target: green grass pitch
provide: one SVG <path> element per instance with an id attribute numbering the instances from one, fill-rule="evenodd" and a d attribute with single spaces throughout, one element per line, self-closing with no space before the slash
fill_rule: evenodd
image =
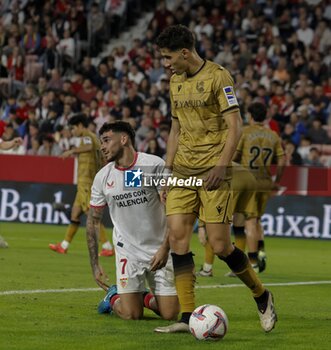
<path id="1" fill-rule="evenodd" d="M 44 349 L 136 349 L 191 349 L 315 349 L 330 349 L 331 337 L 331 284 L 303 285 L 285 285 L 291 282 L 331 281 L 331 241 L 325 241 L 267 238 L 266 243 L 268 259 L 267 271 L 260 275 L 264 283 L 282 284 L 268 287 L 274 292 L 279 321 L 273 332 L 265 334 L 260 327 L 255 305 L 248 290 L 242 287 L 218 288 L 212 287 L 229 284 L 240 284 L 239 280 L 223 277 L 228 270 L 223 262 L 215 259 L 214 278 L 198 278 L 196 291 L 197 305 L 208 303 L 220 305 L 226 312 L 229 319 L 229 332 L 221 342 L 204 342 L 198 341 L 188 334 L 156 334 L 152 332 L 156 326 L 169 324 L 146 310 L 144 319 L 140 321 L 123 321 L 114 316 L 96 314 L 96 306 L 104 294 L 101 290 L 70 292 L 65 289 L 77 288 L 81 289 L 97 287 L 93 279 L 90 269 L 84 229 L 80 230 L 72 244 L 67 255 L 59 255 L 49 250 L 47 243 L 61 241 L 66 227 L 28 224 L 0 223 L 0 234 L 4 236 L 10 245 L 10 249 L 0 249 L 0 349 Z M 195 234 L 192 243 L 197 269 L 202 265 L 203 252 Z M 114 258 L 101 258 L 101 264 L 114 282 Z M 6 291 L 47 290 L 46 289 L 62 289 L 62 293 L 56 292 L 25 294 L 5 294 Z"/>

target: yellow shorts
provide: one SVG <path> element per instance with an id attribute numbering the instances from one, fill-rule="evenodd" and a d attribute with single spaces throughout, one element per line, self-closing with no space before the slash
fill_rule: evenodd
<path id="1" fill-rule="evenodd" d="M 208 223 L 223 223 L 227 224 L 231 223 L 232 217 L 232 198 L 231 181 L 227 179 L 228 180 L 222 182 L 220 188 L 212 191 L 208 191 L 202 186 L 196 186 L 182 187 L 174 186 L 170 188 L 167 196 L 166 207 L 166 212 L 167 216 L 177 214 L 195 214 L 202 221 Z"/>
<path id="2" fill-rule="evenodd" d="M 272 187 L 273 183 L 271 179 L 257 179 L 257 190 L 256 195 L 257 209 L 258 217 L 260 218 L 265 212 L 266 206 L 269 199 L 271 195 Z"/>
<path id="3" fill-rule="evenodd" d="M 233 213 L 240 213 L 244 215 L 246 219 L 253 218 L 258 216 L 258 210 L 256 198 L 256 194 L 257 182 L 255 177 L 248 169 L 239 166 L 234 167 L 232 182 L 233 196 Z"/>
<path id="4" fill-rule="evenodd" d="M 77 187 L 77 191 L 73 205 L 73 206 L 80 207 L 82 211 L 86 213 L 89 209 L 90 203 L 91 189 L 91 185 L 93 184 L 78 184 Z"/>

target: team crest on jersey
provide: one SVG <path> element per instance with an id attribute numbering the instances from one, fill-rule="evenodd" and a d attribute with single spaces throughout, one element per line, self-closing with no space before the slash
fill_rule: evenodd
<path id="1" fill-rule="evenodd" d="M 204 91 L 204 82 L 202 81 L 198 82 L 197 81 L 196 88 L 199 93 L 205 92 Z"/>
<path id="2" fill-rule="evenodd" d="M 140 168 L 136 170 L 126 170 L 124 176 L 125 176 L 124 183 L 124 187 L 136 188 L 137 187 L 142 187 L 142 175 L 143 173 L 141 169 Z"/>
<path id="3" fill-rule="evenodd" d="M 129 278 L 120 278 L 120 284 L 122 288 L 126 288 L 127 287 L 128 279 Z"/>
<path id="4" fill-rule="evenodd" d="M 238 105 L 238 103 L 232 86 L 228 86 L 223 88 L 224 93 L 229 106 L 236 105 Z"/>

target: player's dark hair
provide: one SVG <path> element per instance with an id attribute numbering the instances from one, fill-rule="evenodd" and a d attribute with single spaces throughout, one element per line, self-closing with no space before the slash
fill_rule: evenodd
<path id="1" fill-rule="evenodd" d="M 191 50 L 193 50 L 195 46 L 195 39 L 193 34 L 186 26 L 180 25 L 174 25 L 168 27 L 157 37 L 156 41 L 156 45 L 160 48 L 165 48 L 171 51 L 175 51 L 180 50 L 184 48 Z"/>
<path id="2" fill-rule="evenodd" d="M 131 125 L 129 123 L 122 121 L 115 121 L 117 122 L 108 123 L 104 123 L 102 127 L 100 128 L 99 133 L 100 136 L 109 131 L 111 131 L 115 133 L 119 133 L 123 132 L 127 134 L 129 137 L 133 146 L 134 146 L 135 142 L 135 132 Z"/>
<path id="3" fill-rule="evenodd" d="M 258 122 L 262 122 L 266 119 L 267 113 L 267 109 L 265 105 L 265 104 L 259 102 L 255 102 L 248 106 L 248 111 L 251 115 L 254 121 Z"/>
<path id="4" fill-rule="evenodd" d="M 87 116 L 83 113 L 78 113 L 74 115 L 69 119 L 68 124 L 71 126 L 82 124 L 86 129 L 88 126 L 88 121 Z"/>

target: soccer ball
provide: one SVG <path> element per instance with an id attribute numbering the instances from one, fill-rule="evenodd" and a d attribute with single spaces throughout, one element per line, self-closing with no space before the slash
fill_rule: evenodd
<path id="1" fill-rule="evenodd" d="M 206 304 L 196 308 L 193 312 L 190 318 L 189 323 L 189 327 L 191 332 L 196 339 L 201 340 L 218 340 L 222 339 L 225 335 L 228 329 L 228 320 L 226 315 L 224 311 L 219 307 L 215 305 Z"/>

